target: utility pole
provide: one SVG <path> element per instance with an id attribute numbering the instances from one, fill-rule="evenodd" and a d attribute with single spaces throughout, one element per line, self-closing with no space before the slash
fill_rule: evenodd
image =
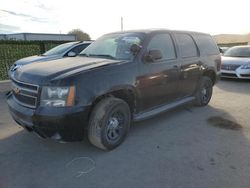
<path id="1" fill-rule="evenodd" d="M 61 30 L 58 32 L 60 33 L 59 38 L 60 41 L 61 39 Z"/>
<path id="2" fill-rule="evenodd" d="M 123 17 L 121 17 L 121 31 L 123 31 Z"/>

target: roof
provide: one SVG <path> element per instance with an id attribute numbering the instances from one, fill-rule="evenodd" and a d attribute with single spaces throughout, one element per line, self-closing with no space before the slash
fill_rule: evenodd
<path id="1" fill-rule="evenodd" d="M 185 33 L 200 34 L 210 35 L 206 33 L 192 31 L 178 30 L 162 29 L 141 29 L 139 30 L 129 30 L 117 32 L 110 33 L 108 34 L 128 33 L 143 33 L 147 34 L 157 32 L 167 31 L 170 32 Z"/>
<path id="2" fill-rule="evenodd" d="M 67 44 L 65 43 L 75 45 L 82 44 L 88 43 L 86 44 L 94 42 L 92 41 L 73 41 L 71 42 L 67 42 L 62 44 Z"/>
<path id="3" fill-rule="evenodd" d="M 82 43 L 91 43 L 95 41 L 93 40 L 85 40 L 83 41 L 77 41 L 75 42 Z"/>

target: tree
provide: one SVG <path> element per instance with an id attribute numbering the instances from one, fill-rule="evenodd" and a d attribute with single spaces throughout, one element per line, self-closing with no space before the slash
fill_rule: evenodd
<path id="1" fill-rule="evenodd" d="M 84 32 L 80 29 L 74 29 L 70 31 L 69 30 L 68 34 L 75 34 L 77 38 L 77 40 L 82 41 L 87 40 L 91 40 L 90 36 L 88 36 L 90 35 Z"/>

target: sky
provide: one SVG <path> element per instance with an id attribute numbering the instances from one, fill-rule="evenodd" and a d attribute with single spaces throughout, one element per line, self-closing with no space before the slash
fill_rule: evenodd
<path id="1" fill-rule="evenodd" d="M 71 30 L 78 28 L 89 34 L 93 40 L 104 34 L 121 30 L 121 17 L 123 17 L 123 26 L 124 30 L 155 28 L 162 28 L 180 30 L 188 30 L 204 32 L 212 34 L 241 34 L 250 33 L 250 16 L 249 12 L 250 8 L 250 0 L 239 0 L 235 1 L 225 0 L 146 0 L 142 1 L 130 0 L 72 0 L 68 1 L 56 0 L 0 0 L 0 33 L 17 33 L 24 32 L 47 33 L 66 33 Z"/>

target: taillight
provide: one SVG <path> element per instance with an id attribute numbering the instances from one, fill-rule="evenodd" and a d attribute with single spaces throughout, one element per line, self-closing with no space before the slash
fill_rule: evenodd
<path id="1" fill-rule="evenodd" d="M 221 67 L 221 56 L 217 56 L 219 57 L 215 60 L 217 71 L 220 71 Z"/>

